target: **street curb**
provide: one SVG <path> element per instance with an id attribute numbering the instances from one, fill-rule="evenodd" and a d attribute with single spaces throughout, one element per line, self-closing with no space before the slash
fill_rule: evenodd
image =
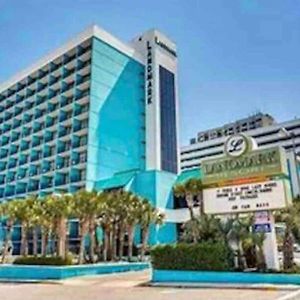
<path id="1" fill-rule="evenodd" d="M 49 280 L 25 280 L 19 279 L 21 280 L 15 279 L 0 279 L 0 284 L 62 284 L 61 281 Z"/>
<path id="2" fill-rule="evenodd" d="M 195 283 L 182 283 L 178 282 L 178 283 L 174 282 L 164 283 L 159 283 L 152 282 L 151 281 L 143 284 L 140 286 L 156 287 L 160 287 L 179 288 L 183 289 L 187 288 L 212 289 L 241 289 L 254 290 L 277 291 L 289 291 L 300 290 L 300 286 L 294 285 L 269 285 L 263 284 L 265 285 L 259 284 L 211 284 L 207 283 L 203 284 Z"/>

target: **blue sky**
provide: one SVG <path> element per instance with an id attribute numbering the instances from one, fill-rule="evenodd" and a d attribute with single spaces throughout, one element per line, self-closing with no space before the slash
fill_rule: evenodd
<path id="1" fill-rule="evenodd" d="M 181 141 L 184 144 L 200 130 L 216 126 L 259 111 L 271 113 L 280 122 L 300 116 L 300 0 L 153 0 L 149 1 L 137 0 L 0 0 L 0 81 L 4 81 L 16 72 L 21 70 L 91 24 L 95 23 L 125 41 L 150 28 L 157 28 L 164 32 L 177 43 L 179 55 L 179 72 Z"/>

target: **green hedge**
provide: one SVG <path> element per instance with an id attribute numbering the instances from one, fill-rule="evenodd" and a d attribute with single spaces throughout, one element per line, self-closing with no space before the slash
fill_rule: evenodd
<path id="1" fill-rule="evenodd" d="M 46 265 L 57 266 L 72 265 L 72 259 L 71 257 L 67 257 L 64 259 L 61 257 L 40 257 L 29 256 L 25 257 L 19 257 L 14 260 L 13 264 L 22 265 Z"/>
<path id="2" fill-rule="evenodd" d="M 154 269 L 171 270 L 197 270 L 220 271 L 231 270 L 233 265 L 233 256 L 231 250 L 227 246 L 222 243 L 217 243 L 203 242 L 196 244 L 187 244 L 183 243 L 171 245 L 161 245 L 154 247 L 151 251 L 151 260 Z"/>

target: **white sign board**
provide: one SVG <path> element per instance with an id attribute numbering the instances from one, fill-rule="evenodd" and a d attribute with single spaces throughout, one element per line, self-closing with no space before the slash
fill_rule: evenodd
<path id="1" fill-rule="evenodd" d="M 271 210 L 280 209 L 286 207 L 286 193 L 284 180 L 273 180 L 269 181 L 230 186 L 215 188 L 204 189 L 203 193 L 204 207 L 205 214 L 219 214 L 234 213 L 255 211 L 264 210 Z"/>

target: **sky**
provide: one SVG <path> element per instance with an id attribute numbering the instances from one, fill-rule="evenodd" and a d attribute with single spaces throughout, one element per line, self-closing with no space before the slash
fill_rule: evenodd
<path id="1" fill-rule="evenodd" d="M 0 82 L 4 81 L 17 72 L 31 65 L 37 60 L 92 24 L 98 25 L 124 41 L 129 41 L 134 37 L 150 28 L 157 28 L 169 36 L 177 44 L 179 65 L 180 128 L 181 144 L 185 145 L 199 131 L 215 127 L 260 111 L 273 115 L 278 122 L 286 121 L 300 116 L 300 0 L 294 0 L 118 0 L 0 0 Z"/>

